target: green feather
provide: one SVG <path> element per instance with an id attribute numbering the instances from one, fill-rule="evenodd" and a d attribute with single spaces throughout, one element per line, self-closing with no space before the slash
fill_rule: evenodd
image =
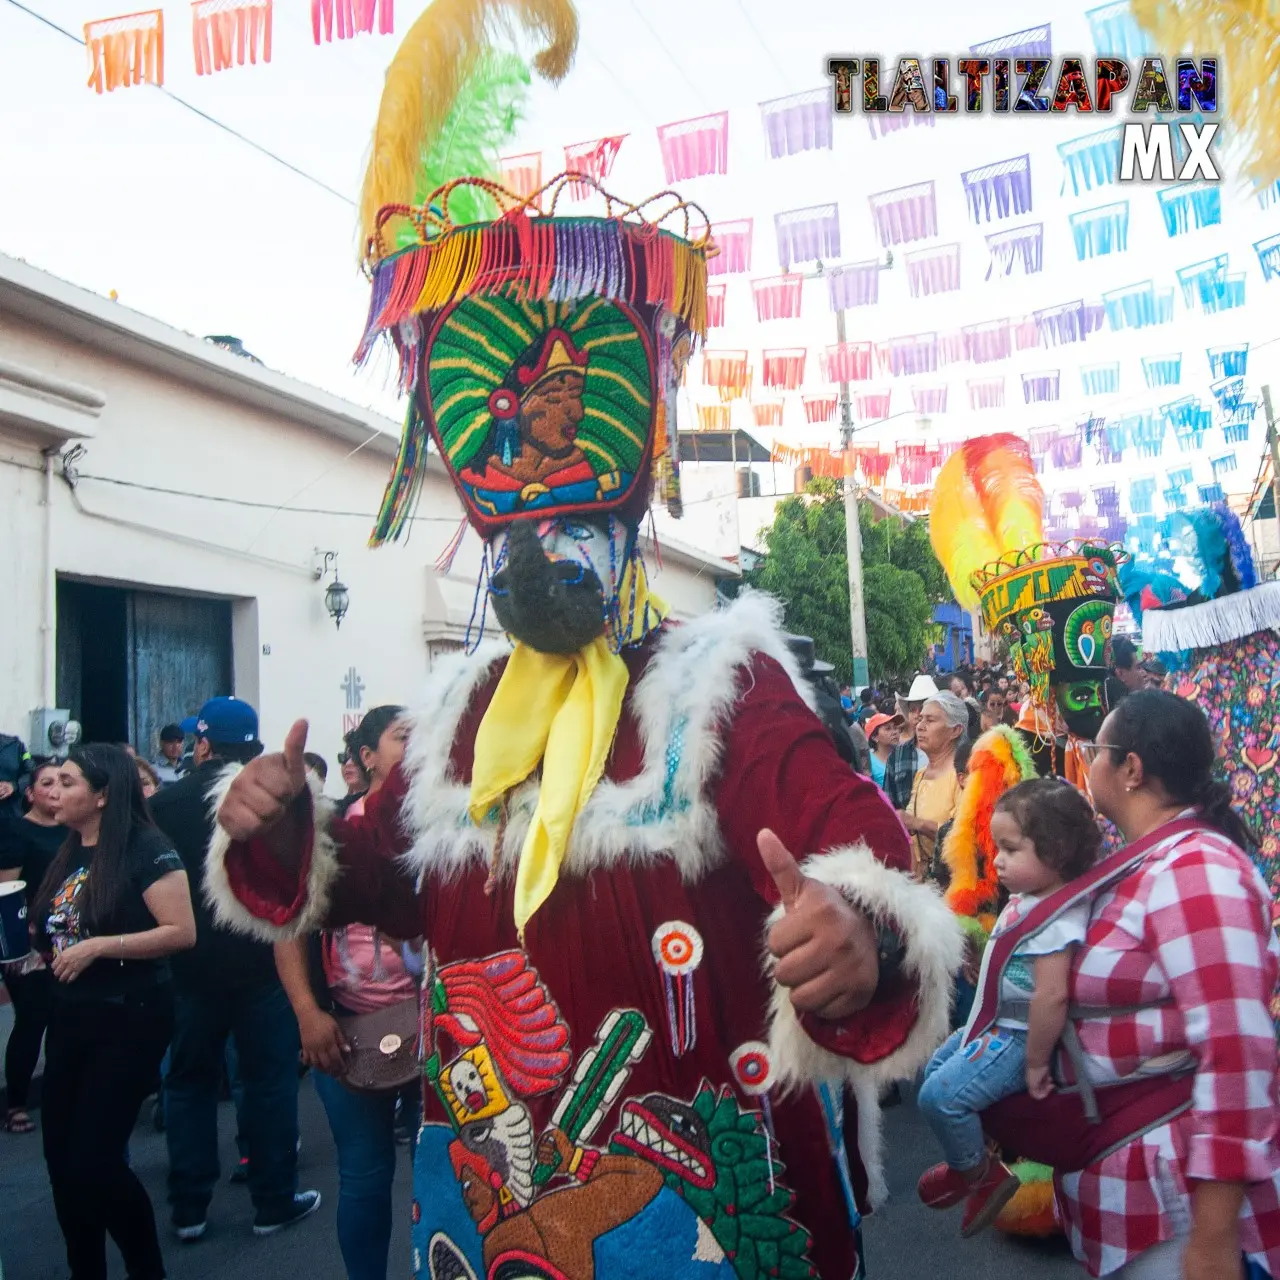
<path id="1" fill-rule="evenodd" d="M 415 203 L 422 204 L 443 185 L 462 176 L 497 178 L 499 157 L 514 137 L 525 111 L 532 73 L 516 53 L 491 50 L 482 54 L 461 88 L 451 112 L 431 147 L 423 151 L 415 193 Z M 477 187 L 460 187 L 450 194 L 447 213 L 454 225 L 490 220 L 499 214 L 495 200 Z M 398 238 L 398 247 L 408 247 L 418 242 L 414 229 L 405 226 Z"/>

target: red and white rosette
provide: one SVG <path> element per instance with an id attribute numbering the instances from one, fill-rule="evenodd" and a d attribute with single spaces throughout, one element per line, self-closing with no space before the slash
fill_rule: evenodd
<path id="1" fill-rule="evenodd" d="M 662 975 L 672 1051 L 678 1057 L 696 1046 L 696 1017 L 693 975 L 703 959 L 704 945 L 701 936 L 693 926 L 681 921 L 670 921 L 659 926 L 652 936 L 652 953 Z"/>
<path id="2" fill-rule="evenodd" d="M 769 1172 L 770 1192 L 774 1190 L 773 1149 L 777 1144 L 770 1101 L 768 1094 L 775 1080 L 774 1066 L 769 1046 L 760 1041 L 748 1041 L 737 1047 L 730 1055 L 730 1065 L 736 1082 L 745 1095 L 760 1099 L 767 1140 L 767 1153 Z"/>
<path id="3" fill-rule="evenodd" d="M 739 1046 L 730 1056 L 730 1065 L 739 1088 L 748 1096 L 757 1097 L 766 1094 L 772 1086 L 775 1074 L 770 1049 L 764 1042 L 748 1041 Z"/>
<path id="4" fill-rule="evenodd" d="M 653 933 L 652 946 L 654 958 L 664 973 L 674 977 L 683 977 L 689 975 L 700 965 L 704 951 L 703 940 L 697 930 L 687 923 L 675 921 L 661 924 Z"/>

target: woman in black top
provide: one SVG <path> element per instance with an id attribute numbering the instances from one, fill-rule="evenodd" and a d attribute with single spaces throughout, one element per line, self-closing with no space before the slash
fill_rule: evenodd
<path id="1" fill-rule="evenodd" d="M 35 949 L 26 959 L 0 966 L 0 977 L 8 991 L 15 1016 L 4 1061 L 8 1108 L 3 1127 L 10 1134 L 26 1134 L 35 1128 L 26 1109 L 30 1086 L 49 1019 L 55 979 Z M 68 832 L 56 819 L 51 799 L 57 780 L 57 762 L 43 757 L 33 761 L 25 794 L 27 810 L 22 818 L 9 820 L 0 831 L 0 881 L 23 880 L 27 887 L 28 919 L 34 919 L 30 907 L 47 871 Z"/>
<path id="2" fill-rule="evenodd" d="M 162 1280 L 165 1275 L 151 1202 L 125 1158 L 126 1144 L 145 1097 L 151 1092 L 172 1031 L 173 1003 L 166 956 L 194 945 L 196 932 L 187 878 L 180 859 L 149 817 L 134 761 L 117 746 L 91 745 L 74 750 L 59 768 L 53 802 L 57 817 L 71 832 L 49 870 L 37 896 L 34 921 L 57 983 L 47 1041 L 42 1110 L 44 1152 L 73 1280 L 107 1280 L 105 1237 L 109 1233 L 119 1247 L 130 1280 Z"/>

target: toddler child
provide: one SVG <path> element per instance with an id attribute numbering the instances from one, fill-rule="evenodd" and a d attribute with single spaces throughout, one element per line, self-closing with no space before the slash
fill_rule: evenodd
<path id="1" fill-rule="evenodd" d="M 917 1102 L 944 1150 L 945 1162 L 928 1169 L 917 1186 L 921 1200 L 932 1208 L 947 1208 L 965 1201 L 961 1233 L 967 1238 L 988 1227 L 1019 1188 L 1017 1176 L 987 1152 L 979 1113 L 989 1106 L 1025 1088 L 1035 1099 L 1045 1098 L 1054 1088 L 1049 1065 L 1068 1016 L 1070 974 L 1074 948 L 1083 942 L 1091 908 L 1087 900 L 1061 912 L 1049 925 L 1017 947 L 1004 972 L 995 1024 L 982 1035 L 969 1038 L 976 1011 L 965 1028 L 952 1034 L 929 1062 Z M 994 807 L 990 830 L 997 849 L 994 870 L 1011 897 L 996 922 L 992 940 L 1015 925 L 1042 899 L 1088 870 L 1097 859 L 1102 840 L 1090 805 L 1074 787 L 1056 778 L 1025 781 L 1006 792 Z M 988 943 L 976 990 L 984 991 L 992 951 Z"/>

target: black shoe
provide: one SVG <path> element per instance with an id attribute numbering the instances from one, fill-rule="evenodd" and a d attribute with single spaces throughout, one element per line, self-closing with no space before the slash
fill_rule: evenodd
<path id="1" fill-rule="evenodd" d="M 254 1234 L 261 1237 L 271 1235 L 298 1222 L 314 1213 L 321 1205 L 321 1194 L 313 1189 L 295 1193 L 291 1203 L 282 1212 L 267 1214 L 259 1213 L 253 1227 Z"/>
<path id="2" fill-rule="evenodd" d="M 203 1237 L 207 1229 L 207 1220 L 206 1211 L 184 1210 L 175 1208 L 172 1217 L 172 1224 L 178 1239 L 184 1243 L 194 1243 Z"/>
<path id="3" fill-rule="evenodd" d="M 238 1163 L 229 1176 L 229 1183 L 238 1185 L 247 1183 L 249 1176 L 249 1162 L 247 1156 L 239 1159 Z"/>

